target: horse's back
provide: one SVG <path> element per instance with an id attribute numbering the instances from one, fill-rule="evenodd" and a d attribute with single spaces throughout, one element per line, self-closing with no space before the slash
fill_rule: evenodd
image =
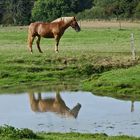
<path id="1" fill-rule="evenodd" d="M 50 27 L 51 26 L 50 23 L 44 22 L 33 22 L 35 23 L 31 23 L 29 26 L 29 32 L 30 32 L 32 36 L 34 36 L 38 35 L 44 37 L 52 37 L 53 35 L 52 36 L 52 31 Z"/>
<path id="2" fill-rule="evenodd" d="M 39 25 L 43 23 L 41 22 L 35 22 L 30 24 L 28 29 L 31 34 L 33 35 L 37 34 Z"/>
<path id="3" fill-rule="evenodd" d="M 57 21 L 49 23 L 47 22 L 35 22 L 30 24 L 29 27 L 29 32 L 31 35 L 32 36 L 39 36 L 47 38 L 53 38 L 57 35 L 62 36 L 64 32 L 64 29 L 62 28 L 63 26 L 63 21 L 55 22 Z"/>

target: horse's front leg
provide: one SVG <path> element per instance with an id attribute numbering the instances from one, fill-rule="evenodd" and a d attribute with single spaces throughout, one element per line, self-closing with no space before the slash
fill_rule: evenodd
<path id="1" fill-rule="evenodd" d="M 59 36 L 55 36 L 56 43 L 55 46 L 55 52 L 58 53 L 58 48 L 60 37 Z"/>

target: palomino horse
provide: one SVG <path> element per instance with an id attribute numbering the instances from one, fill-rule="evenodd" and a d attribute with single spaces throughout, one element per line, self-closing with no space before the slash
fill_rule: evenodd
<path id="1" fill-rule="evenodd" d="M 37 37 L 38 38 L 36 42 L 37 46 L 38 49 L 41 54 L 42 52 L 42 51 L 40 47 L 40 41 L 41 37 L 48 38 L 55 38 L 56 42 L 55 47 L 55 51 L 58 52 L 58 47 L 60 39 L 64 33 L 67 28 L 71 26 L 74 29 L 78 32 L 80 31 L 80 28 L 75 17 L 63 17 L 59 18 L 55 20 L 50 23 L 44 22 L 35 22 L 30 24 L 28 30 L 28 42 L 29 48 L 32 54 L 33 50 L 32 52 L 32 45 L 35 37 Z"/>
<path id="2" fill-rule="evenodd" d="M 73 107 L 73 109 L 68 108 L 63 100 L 60 95 L 59 92 L 57 92 L 55 97 L 53 98 L 47 98 L 43 99 L 41 96 L 41 93 L 38 93 L 38 97 L 36 98 L 34 93 L 30 93 L 28 94 L 29 96 L 30 104 L 32 111 L 37 112 L 53 112 L 61 115 L 62 116 L 68 117 L 77 118 L 79 111 L 81 107 L 81 104 L 77 103 L 77 105 Z"/>

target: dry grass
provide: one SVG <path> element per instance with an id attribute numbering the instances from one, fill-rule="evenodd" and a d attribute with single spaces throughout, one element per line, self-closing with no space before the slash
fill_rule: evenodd
<path id="1" fill-rule="evenodd" d="M 79 21 L 79 25 L 80 23 L 81 27 L 92 28 L 90 27 L 97 28 L 120 28 L 120 24 L 119 21 L 111 20 L 113 21 L 105 21 L 101 20 L 103 21 L 96 20 L 92 20 L 90 21 Z M 121 23 L 121 27 L 124 28 L 136 28 L 140 27 L 140 21 L 132 21 L 134 22 L 130 21 L 120 21 Z"/>
<path id="2" fill-rule="evenodd" d="M 120 21 L 120 22 L 115 20 L 110 20 L 112 21 L 106 20 L 84 20 L 82 21 L 83 20 L 79 21 L 78 22 L 82 28 L 119 28 L 120 26 L 120 24 L 121 22 L 121 26 L 123 28 L 139 28 L 140 26 L 140 21 L 126 21 L 124 20 Z M 11 31 L 28 29 L 28 26 L 13 26 L 15 27 L 10 28 L 12 27 L 7 27 L 7 33 L 9 29 L 9 33 Z M 2 30 L 2 29 L 1 27 L 1 31 L 5 31 L 6 27 Z"/>

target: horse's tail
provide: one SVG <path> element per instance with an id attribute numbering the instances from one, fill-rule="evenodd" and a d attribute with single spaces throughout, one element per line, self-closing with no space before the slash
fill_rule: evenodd
<path id="1" fill-rule="evenodd" d="M 27 42 L 28 46 L 31 38 L 31 31 L 30 27 L 31 23 L 28 28 L 28 35 Z"/>
<path id="2" fill-rule="evenodd" d="M 31 23 L 28 28 L 28 35 L 27 42 L 28 46 L 27 46 L 31 52 L 32 54 L 32 47 L 33 39 L 34 39 L 32 35 L 32 26 L 31 28 L 32 24 L 33 23 Z"/>

